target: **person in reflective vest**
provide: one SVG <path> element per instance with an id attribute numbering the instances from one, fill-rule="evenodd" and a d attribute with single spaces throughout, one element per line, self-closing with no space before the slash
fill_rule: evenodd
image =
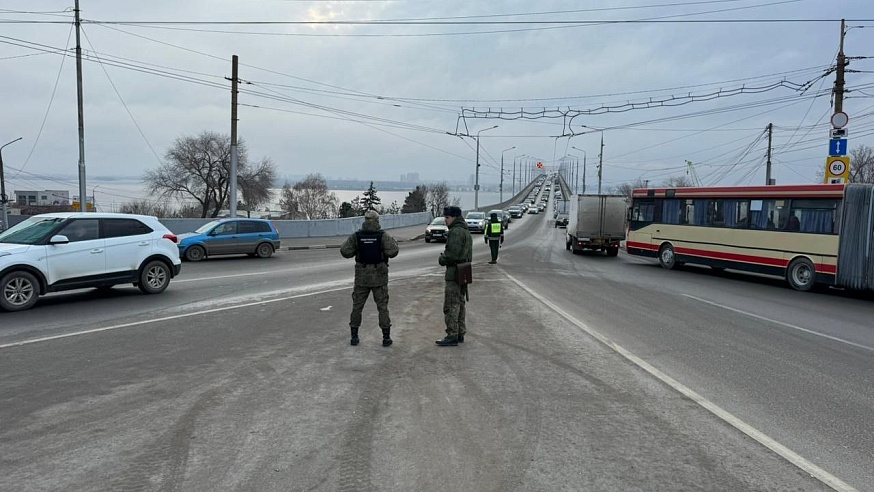
<path id="1" fill-rule="evenodd" d="M 485 240 L 490 247 L 491 253 L 491 259 L 490 264 L 496 264 L 500 246 L 504 241 L 504 232 L 501 220 L 498 218 L 497 213 L 492 213 L 490 217 L 490 222 L 486 227 Z"/>
<path id="2" fill-rule="evenodd" d="M 350 317 L 351 345 L 359 345 L 358 331 L 362 321 L 362 311 L 371 291 L 379 314 L 379 324 L 383 335 L 382 346 L 392 345 L 390 334 L 391 323 L 388 307 L 389 296 L 388 287 L 388 259 L 396 257 L 399 251 L 397 241 L 389 234 L 380 228 L 379 215 L 376 211 L 370 210 L 364 214 L 364 221 L 360 230 L 350 235 L 340 248 L 341 255 L 345 258 L 355 258 L 356 263 L 355 268 L 354 286 L 352 294 L 353 304 Z"/>

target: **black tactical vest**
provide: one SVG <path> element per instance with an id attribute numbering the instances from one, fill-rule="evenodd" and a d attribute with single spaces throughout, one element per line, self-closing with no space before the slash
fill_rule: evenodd
<path id="1" fill-rule="evenodd" d="M 383 257 L 382 242 L 383 231 L 365 231 L 361 230 L 356 232 L 357 242 L 357 249 L 356 262 L 368 265 L 375 265 L 381 263 L 387 263 L 387 258 Z"/>

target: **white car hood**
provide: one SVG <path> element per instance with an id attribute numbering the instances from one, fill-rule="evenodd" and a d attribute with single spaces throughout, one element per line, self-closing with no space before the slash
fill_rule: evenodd
<path id="1" fill-rule="evenodd" d="M 4 256 L 6 253 L 13 254 L 19 254 L 24 252 L 28 250 L 32 245 L 19 244 L 9 243 L 0 243 L 0 256 Z"/>

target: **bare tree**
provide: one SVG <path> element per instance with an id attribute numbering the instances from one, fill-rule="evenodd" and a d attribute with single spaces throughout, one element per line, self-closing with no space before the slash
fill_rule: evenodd
<path id="1" fill-rule="evenodd" d="M 338 202 L 336 195 L 328 190 L 327 182 L 321 174 L 308 174 L 305 179 L 292 185 L 286 182 L 281 190 L 280 204 L 285 215 L 293 219 L 311 220 L 333 218 L 337 216 Z"/>
<path id="2" fill-rule="evenodd" d="M 178 212 L 166 202 L 156 202 L 145 200 L 137 200 L 125 203 L 120 208 L 121 213 L 148 215 L 163 218 L 178 216 Z"/>
<path id="3" fill-rule="evenodd" d="M 861 145 L 853 149 L 850 153 L 850 174 L 849 181 L 852 183 L 874 183 L 874 149 L 865 145 Z"/>
<path id="4" fill-rule="evenodd" d="M 256 210 L 262 205 L 270 202 L 272 195 L 271 189 L 276 180 L 276 172 L 275 167 L 271 160 L 267 158 L 263 158 L 253 169 L 247 169 L 243 172 L 238 174 L 238 180 L 242 197 L 243 209 L 247 210 L 247 216 L 251 216 L 251 211 Z"/>
<path id="5" fill-rule="evenodd" d="M 150 193 L 161 196 L 194 200 L 200 207 L 201 217 L 216 217 L 222 209 L 229 205 L 230 171 L 230 139 L 228 135 L 205 131 L 194 137 L 179 137 L 165 155 L 166 161 L 156 169 L 147 171 L 144 180 Z M 247 147 L 241 140 L 238 144 L 238 183 L 245 196 L 260 196 L 264 191 L 269 192 L 275 178 L 275 168 L 268 159 L 264 159 L 253 169 L 249 167 Z"/>
<path id="6" fill-rule="evenodd" d="M 450 205 L 449 194 L 449 189 L 445 182 L 441 182 L 427 187 L 426 198 L 426 202 L 428 209 L 432 215 L 436 217 L 441 215 L 444 207 Z"/>
<path id="7" fill-rule="evenodd" d="M 672 176 L 666 179 L 662 184 L 665 187 L 669 188 L 692 187 L 693 185 L 692 179 L 687 175 L 682 175 L 678 176 Z"/>
<path id="8" fill-rule="evenodd" d="M 634 189 L 647 188 L 648 183 L 640 179 L 636 179 L 635 181 L 623 183 L 612 188 L 612 193 L 624 195 L 630 198 Z"/>

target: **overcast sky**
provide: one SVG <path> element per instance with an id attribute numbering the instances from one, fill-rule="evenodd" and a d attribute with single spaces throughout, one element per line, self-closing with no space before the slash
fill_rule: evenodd
<path id="1" fill-rule="evenodd" d="M 551 165 L 569 153 L 587 164 L 588 192 L 595 188 L 600 141 L 603 134 L 603 187 L 643 178 L 654 184 L 684 173 L 686 160 L 692 161 L 703 185 L 765 184 L 766 125 L 773 123 L 773 175 L 779 184 L 815 182 L 827 156 L 835 62 L 840 38 L 840 18 L 849 19 L 844 52 L 851 57 L 874 57 L 874 2 L 868 0 L 618 0 L 533 1 L 379 0 L 339 1 L 259 0 L 155 0 L 149 1 L 81 0 L 86 164 L 89 179 L 138 178 L 157 165 L 175 139 L 208 130 L 230 134 L 230 75 L 232 54 L 240 58 L 239 135 L 248 143 L 250 158 L 270 157 L 283 177 L 318 172 L 329 178 L 398 180 L 402 173 L 417 172 L 424 181 L 467 181 L 475 169 L 475 140 L 455 135 L 481 132 L 481 182 L 497 182 L 502 152 L 508 176 L 524 154 Z M 60 54 L 75 47 L 71 0 L 0 0 L 0 66 L 4 98 L 0 128 L 0 145 L 21 136 L 23 140 L 2 149 L 8 189 L 27 188 L 47 177 L 76 190 L 78 152 L 75 58 Z M 874 59 L 852 59 L 843 110 L 849 115 L 849 147 L 874 146 Z M 414 21 L 385 23 L 359 21 Z"/>

